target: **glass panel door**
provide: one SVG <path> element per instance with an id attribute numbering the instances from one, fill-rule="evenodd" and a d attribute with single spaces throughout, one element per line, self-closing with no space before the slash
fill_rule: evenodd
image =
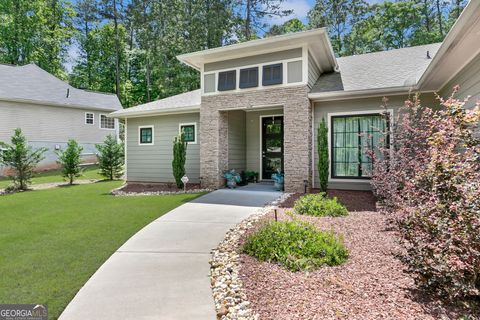
<path id="1" fill-rule="evenodd" d="M 283 153 L 283 116 L 273 116 L 271 117 L 265 117 L 261 118 L 262 122 L 262 179 L 271 179 L 272 174 L 278 170 L 283 171 L 283 164 L 284 160 Z"/>

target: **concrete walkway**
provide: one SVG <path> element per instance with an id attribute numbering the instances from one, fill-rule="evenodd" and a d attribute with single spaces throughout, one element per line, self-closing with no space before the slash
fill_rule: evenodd
<path id="1" fill-rule="evenodd" d="M 210 251 L 223 239 L 226 232 L 236 224 L 251 214 L 259 207 L 278 198 L 282 194 L 271 191 L 253 191 L 248 189 L 218 190 L 178 207 L 146 226 L 131 238 L 106 261 L 79 291 L 60 317 L 61 320 L 92 319 L 159 319 L 172 320 L 179 319 L 214 320 L 216 317 L 210 285 L 209 268 Z"/>

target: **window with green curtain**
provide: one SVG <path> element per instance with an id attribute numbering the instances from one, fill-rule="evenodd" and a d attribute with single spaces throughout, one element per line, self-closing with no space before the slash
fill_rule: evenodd
<path id="1" fill-rule="evenodd" d="M 368 153 L 370 150 L 376 150 L 384 145 L 389 143 L 388 134 L 386 140 L 383 133 L 387 132 L 388 126 L 387 122 L 383 116 L 379 114 L 367 114 L 364 115 L 333 116 L 331 119 L 332 129 L 331 133 L 332 135 L 332 168 L 331 170 L 332 178 L 370 178 L 373 168 L 372 160 Z"/>

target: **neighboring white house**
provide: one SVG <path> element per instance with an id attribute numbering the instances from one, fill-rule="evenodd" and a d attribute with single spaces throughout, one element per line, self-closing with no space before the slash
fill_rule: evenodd
<path id="1" fill-rule="evenodd" d="M 106 116 L 111 112 L 123 109 L 116 95 L 89 91 L 77 89 L 33 64 L 21 66 L 0 65 L 0 141 L 9 143 L 15 128 L 21 128 L 31 145 L 36 148 L 43 147 L 49 148 L 45 155 L 45 160 L 41 162 L 39 169 L 48 169 L 56 166 L 57 157 L 55 151 L 63 149 L 69 139 L 75 139 L 83 148 L 82 158 L 85 162 L 94 161 L 96 151 L 95 144 L 101 143 L 107 135 L 112 134 L 118 137 L 119 131 L 119 122 Z"/>

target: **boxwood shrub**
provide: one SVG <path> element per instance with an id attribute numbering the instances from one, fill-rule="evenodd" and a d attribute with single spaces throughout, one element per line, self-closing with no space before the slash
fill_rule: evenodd
<path id="1" fill-rule="evenodd" d="M 338 202 L 337 198 L 330 199 L 326 197 L 325 193 L 319 193 L 317 194 L 308 194 L 303 196 L 296 201 L 294 205 L 294 209 L 297 214 L 305 215 L 318 216 L 331 216 L 335 217 L 348 215 L 348 211 L 344 205 Z"/>
<path id="2" fill-rule="evenodd" d="M 254 233 L 248 236 L 242 250 L 246 253 L 262 261 L 277 263 L 292 271 L 298 271 L 303 270 L 310 271 L 326 265 L 331 266 L 339 265 L 345 262 L 348 257 L 348 252 L 343 243 L 342 239 L 336 236 L 333 231 L 321 231 L 311 224 L 305 222 L 295 221 L 283 221 L 281 222 L 270 222 L 263 225 Z"/>

